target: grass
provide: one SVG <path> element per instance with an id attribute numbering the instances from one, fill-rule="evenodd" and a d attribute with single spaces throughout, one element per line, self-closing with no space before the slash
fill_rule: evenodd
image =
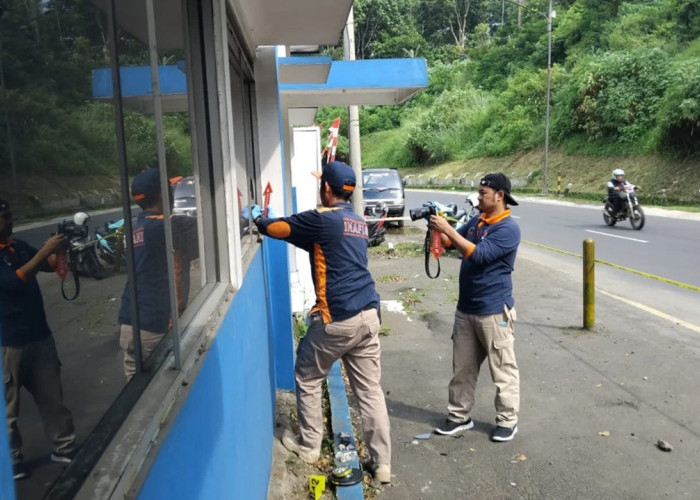
<path id="1" fill-rule="evenodd" d="M 413 257 L 418 257 L 423 255 L 423 248 L 422 244 L 407 242 L 396 243 L 393 250 L 389 250 L 387 246 L 382 245 L 369 248 L 368 251 L 370 257 L 392 257 L 396 258 Z"/>
<path id="2" fill-rule="evenodd" d="M 375 281 L 379 283 L 385 283 L 392 282 L 396 283 L 399 282 L 403 282 L 406 278 L 400 275 L 385 275 L 376 279 Z"/>
<path id="3" fill-rule="evenodd" d="M 572 189 L 567 199 L 599 202 L 606 194 L 606 184 L 614 168 L 623 168 L 629 181 L 642 187 L 639 193 L 641 205 L 671 207 L 683 210 L 700 211 L 700 167 L 699 161 L 690 159 L 680 160 L 659 155 L 639 156 L 592 156 L 568 154 L 560 150 L 550 150 L 547 187 L 550 194 L 557 193 L 557 183 L 560 176 L 562 191 L 568 183 L 572 183 Z M 506 156 L 470 159 L 462 161 L 454 161 L 435 166 L 401 169 L 402 175 L 444 178 L 450 176 L 457 178 L 463 175 L 476 181 L 488 172 L 503 172 L 515 181 L 514 193 L 540 194 L 542 189 L 542 167 L 543 151 L 541 148 Z M 457 186 L 454 190 L 470 190 L 469 186 Z"/>

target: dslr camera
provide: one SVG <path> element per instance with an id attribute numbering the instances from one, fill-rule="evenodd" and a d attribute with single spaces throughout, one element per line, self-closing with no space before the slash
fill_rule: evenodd
<path id="1" fill-rule="evenodd" d="M 429 220 L 431 215 L 438 215 L 438 210 L 436 206 L 433 202 L 427 202 L 420 207 L 409 210 L 409 215 L 412 221 L 415 221 L 422 218 L 423 219 Z"/>
<path id="2" fill-rule="evenodd" d="M 87 237 L 88 229 L 87 225 L 77 225 L 72 221 L 68 221 L 64 220 L 58 223 L 56 234 L 63 234 L 65 238 L 71 240 L 77 238 L 82 238 Z"/>
<path id="3" fill-rule="evenodd" d="M 83 212 L 79 212 L 74 215 L 73 220 L 63 220 L 58 223 L 56 234 L 62 234 L 69 240 L 77 238 L 86 238 L 88 235 L 88 227 L 86 223 L 90 216 Z"/>

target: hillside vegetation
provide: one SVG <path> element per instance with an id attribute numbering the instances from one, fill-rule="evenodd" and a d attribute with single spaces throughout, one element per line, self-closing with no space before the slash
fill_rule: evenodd
<path id="1" fill-rule="evenodd" d="M 359 0 L 355 2 L 357 30 L 360 34 L 359 57 L 426 57 L 429 67 L 429 88 L 399 107 L 363 107 L 361 113 L 363 167 L 392 166 L 418 171 L 425 170 L 462 172 L 501 170 L 529 179 L 530 190 L 541 190 L 547 83 L 547 0 L 528 0 L 524 10 L 505 1 L 429 0 Z M 607 0 L 554 0 L 552 43 L 549 190 L 555 189 L 558 172 L 581 193 L 600 193 L 613 168 L 624 167 L 632 181 L 647 187 L 643 194 L 664 203 L 700 203 L 700 1 L 684 0 L 611 1 Z M 320 115 L 325 123 L 344 110 L 324 109 Z"/>

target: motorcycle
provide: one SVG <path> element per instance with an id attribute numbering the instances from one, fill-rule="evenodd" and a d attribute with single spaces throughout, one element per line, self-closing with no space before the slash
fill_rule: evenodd
<path id="1" fill-rule="evenodd" d="M 368 227 L 368 245 L 371 247 L 381 244 L 385 239 L 386 233 L 387 231 L 385 225 L 388 210 L 382 202 L 375 205 L 365 207 L 364 217 Z"/>
<path id="2" fill-rule="evenodd" d="M 617 193 L 622 200 L 622 204 L 620 210 L 615 214 L 613 205 L 608 198 L 604 198 L 605 205 L 603 211 L 603 216 L 605 223 L 609 226 L 613 226 L 619 221 L 623 221 L 629 218 L 632 228 L 636 230 L 641 230 L 645 223 L 645 217 L 643 209 L 640 206 L 636 194 L 637 187 L 629 183 L 624 185 L 622 190 Z"/>
<path id="3" fill-rule="evenodd" d="M 79 276 L 91 277 L 99 280 L 107 277 L 109 273 L 98 259 L 96 251 L 96 240 L 89 239 L 89 229 L 87 223 L 89 219 L 89 215 L 83 212 L 77 212 L 71 220 L 63 220 L 58 223 L 56 234 L 62 234 L 66 243 L 65 249 L 60 252 L 59 263 L 57 267 L 57 273 L 62 281 L 61 289 L 64 299 L 73 300 L 80 294 Z M 65 288 L 68 273 L 72 274 L 73 287 L 73 295 L 69 298 Z"/>
<path id="4" fill-rule="evenodd" d="M 94 237 L 97 242 L 95 246 L 96 255 L 99 262 L 106 268 L 114 268 L 116 271 L 122 265 L 126 265 L 126 254 L 124 250 L 124 238 L 123 234 L 124 228 L 124 219 L 120 219 L 116 221 L 106 221 L 102 230 L 96 229 L 94 233 Z"/>

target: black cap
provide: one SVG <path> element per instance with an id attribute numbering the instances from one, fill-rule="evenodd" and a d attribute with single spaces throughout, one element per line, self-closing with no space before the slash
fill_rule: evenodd
<path id="1" fill-rule="evenodd" d="M 155 200 L 160 193 L 160 179 L 158 169 L 154 168 L 150 168 L 138 174 L 133 180 L 131 187 L 132 197 L 137 201 L 146 199 L 151 201 Z"/>
<path id="2" fill-rule="evenodd" d="M 498 191 L 503 191 L 507 204 L 517 206 L 518 204 L 510 194 L 511 188 L 511 182 L 505 174 L 501 173 L 491 173 L 483 177 L 480 181 L 480 185 L 486 186 Z"/>
<path id="3" fill-rule="evenodd" d="M 323 181 L 327 182 L 331 186 L 337 189 L 340 189 L 351 192 L 355 191 L 356 181 L 356 177 L 352 168 L 348 165 L 339 161 L 334 161 L 326 164 L 323 169 L 322 173 L 316 172 L 312 172 L 312 174 Z"/>

